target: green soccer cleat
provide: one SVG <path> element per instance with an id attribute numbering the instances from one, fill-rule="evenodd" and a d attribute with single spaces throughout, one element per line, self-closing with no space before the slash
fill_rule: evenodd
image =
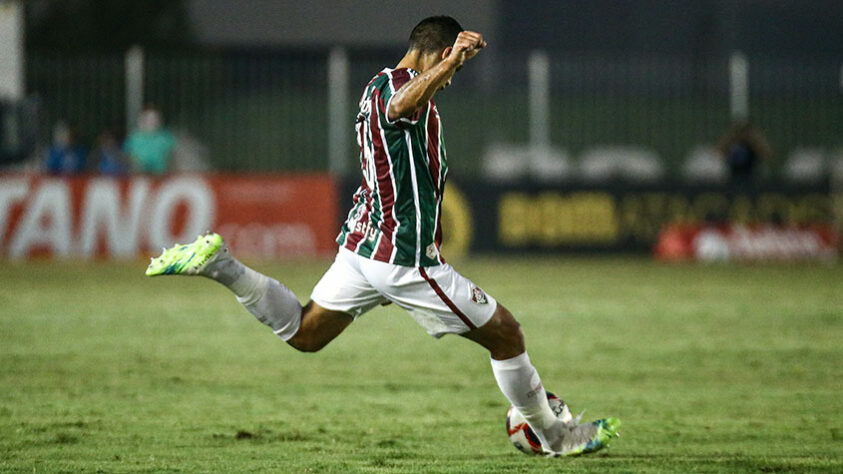
<path id="1" fill-rule="evenodd" d="M 157 258 L 152 258 L 150 263 L 145 273 L 147 276 L 172 275 L 197 275 L 202 274 L 203 269 L 221 253 L 226 250 L 222 237 L 214 232 L 203 236 L 201 234 L 193 243 L 184 245 L 178 244 L 169 249 L 163 249 L 163 253 Z"/>
<path id="2" fill-rule="evenodd" d="M 568 425 L 564 428 L 565 432 L 560 440 L 550 449 L 545 449 L 545 454 L 550 457 L 575 456 L 595 452 L 607 446 L 613 438 L 619 437 L 620 420 L 616 418 L 606 418 L 589 423 Z"/>

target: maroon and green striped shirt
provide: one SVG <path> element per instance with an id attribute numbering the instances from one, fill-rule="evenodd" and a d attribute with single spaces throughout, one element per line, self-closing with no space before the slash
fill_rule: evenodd
<path id="1" fill-rule="evenodd" d="M 376 75 L 366 87 L 360 100 L 356 126 L 363 180 L 353 198 L 353 205 L 337 239 L 340 245 L 366 258 L 406 266 L 425 267 L 445 263 L 439 252 L 442 238 L 441 219 L 441 206 L 447 170 L 440 118 L 433 100 L 410 116 L 389 122 L 387 114 L 389 101 L 397 90 L 418 73 L 409 68 L 391 69 L 387 68 Z"/>

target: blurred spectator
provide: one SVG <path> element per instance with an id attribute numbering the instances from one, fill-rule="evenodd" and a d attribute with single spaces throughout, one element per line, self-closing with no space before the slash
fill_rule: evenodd
<path id="1" fill-rule="evenodd" d="M 107 130 L 98 137 L 95 147 L 91 154 L 91 161 L 96 164 L 97 170 L 99 173 L 107 175 L 122 175 L 127 173 L 129 169 L 122 148 L 121 148 L 116 134 L 112 130 Z"/>
<path id="2" fill-rule="evenodd" d="M 77 142 L 77 135 L 75 130 L 62 122 L 60 122 L 55 125 L 53 136 L 53 142 L 47 156 L 45 164 L 46 171 L 53 174 L 73 174 L 85 172 L 86 167 L 87 149 L 82 145 Z"/>
<path id="3" fill-rule="evenodd" d="M 175 144 L 175 140 L 172 134 L 162 126 L 161 114 L 157 108 L 148 105 L 140 114 L 137 127 L 128 137 L 125 144 L 125 151 L 129 156 L 134 170 L 138 172 L 157 174 L 163 174 L 168 171 L 171 155 Z"/>
<path id="4" fill-rule="evenodd" d="M 730 130 L 723 136 L 717 146 L 718 150 L 723 157 L 729 170 L 732 182 L 737 184 L 753 182 L 762 162 L 770 158 L 773 154 L 762 132 L 749 122 L 745 121 L 734 124 Z"/>

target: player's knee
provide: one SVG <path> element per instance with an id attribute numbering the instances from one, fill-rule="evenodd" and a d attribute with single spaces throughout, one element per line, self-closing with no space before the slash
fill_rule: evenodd
<path id="1" fill-rule="evenodd" d="M 523 331 L 520 324 L 508 310 L 501 305 L 498 310 L 499 313 L 496 318 L 498 326 L 496 333 L 497 333 L 499 340 L 498 346 L 507 351 L 517 352 L 519 354 L 525 350 L 525 344 Z"/>
<path id="2" fill-rule="evenodd" d="M 513 322 L 507 325 L 506 331 L 507 335 L 511 340 L 515 341 L 519 344 L 523 345 L 524 339 L 524 333 L 521 326 L 518 322 L 513 320 Z"/>
<path id="3" fill-rule="evenodd" d="M 324 309 L 311 301 L 302 310 L 301 322 L 297 332 L 286 342 L 292 347 L 302 352 L 318 352 L 326 346 L 352 322 L 353 318 L 348 314 Z"/>
<path id="4" fill-rule="evenodd" d="M 521 326 L 509 310 L 501 305 L 499 305 L 496 311 L 495 319 L 497 320 L 503 332 L 514 334 L 521 334 Z"/>
<path id="5" fill-rule="evenodd" d="M 499 304 L 490 320 L 482 326 L 464 335 L 490 351 L 492 358 L 502 360 L 517 356 L 525 351 L 525 345 L 524 336 L 520 324 L 505 307 Z"/>
<path id="6" fill-rule="evenodd" d="M 525 343 L 524 334 L 519 323 L 513 319 L 513 323 L 506 323 L 503 334 L 508 346 L 519 353 L 523 352 L 525 349 Z"/>

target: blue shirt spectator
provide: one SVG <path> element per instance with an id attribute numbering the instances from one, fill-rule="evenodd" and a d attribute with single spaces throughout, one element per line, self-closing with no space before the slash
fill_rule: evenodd
<path id="1" fill-rule="evenodd" d="M 83 145 L 76 143 L 76 132 L 71 128 L 61 123 L 56 126 L 54 133 L 54 141 L 48 153 L 45 163 L 46 171 L 53 174 L 77 174 L 85 171 L 87 163 L 87 150 Z"/>
<path id="2" fill-rule="evenodd" d="M 96 148 L 91 152 L 91 161 L 96 163 L 97 171 L 102 174 L 116 176 L 122 175 L 126 174 L 129 170 L 123 151 L 114 133 L 110 131 L 106 131 L 98 137 Z"/>

